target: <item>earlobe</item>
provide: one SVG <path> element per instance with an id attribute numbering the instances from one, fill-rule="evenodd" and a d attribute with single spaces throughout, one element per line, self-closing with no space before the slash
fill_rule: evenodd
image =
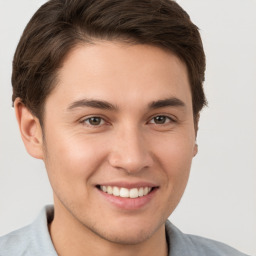
<path id="1" fill-rule="evenodd" d="M 40 123 L 37 117 L 34 116 L 29 110 L 22 102 L 20 98 L 17 98 L 14 103 L 15 112 L 19 127 L 22 139 L 28 153 L 32 156 L 39 159 L 43 159 L 43 146 L 42 131 Z"/>
<path id="2" fill-rule="evenodd" d="M 198 151 L 198 145 L 199 144 L 195 143 L 193 153 L 193 157 L 195 157 L 197 155 Z"/>

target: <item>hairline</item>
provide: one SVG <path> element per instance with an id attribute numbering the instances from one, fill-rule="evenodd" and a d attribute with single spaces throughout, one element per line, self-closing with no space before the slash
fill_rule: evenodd
<path id="1" fill-rule="evenodd" d="M 143 43 L 134 37 L 130 36 L 130 37 L 125 35 L 115 36 L 107 38 L 102 38 L 90 36 L 86 35 L 84 39 L 80 39 L 75 42 L 73 46 L 69 49 L 67 51 L 63 56 L 61 60 L 52 77 L 50 84 L 50 90 L 46 97 L 42 103 L 41 108 L 39 114 L 33 113 L 38 119 L 43 130 L 44 125 L 45 105 L 47 99 L 59 85 L 59 72 L 70 55 L 77 49 L 84 46 L 92 46 L 98 43 L 121 43 L 132 46 L 139 45 L 151 46 L 156 47 L 170 54 L 173 54 L 184 65 L 186 69 L 186 73 L 188 77 L 189 87 L 192 99 L 192 108 L 193 106 L 193 102 L 192 85 L 189 77 L 189 73 L 188 66 L 184 59 L 182 58 L 172 50 L 162 45 L 155 43 Z M 195 114 L 193 110 L 193 116 L 195 120 L 197 115 L 198 117 L 199 112 Z"/>

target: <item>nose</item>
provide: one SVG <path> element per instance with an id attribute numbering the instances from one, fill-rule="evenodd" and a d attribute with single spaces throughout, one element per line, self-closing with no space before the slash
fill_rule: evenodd
<path id="1" fill-rule="evenodd" d="M 138 129 L 134 128 L 130 128 L 123 130 L 114 136 L 112 142 L 112 149 L 109 155 L 109 163 L 115 168 L 121 169 L 128 173 L 132 174 L 133 173 L 137 173 L 152 166 L 153 160 L 149 149 L 147 145 L 146 140 L 143 135 Z"/>

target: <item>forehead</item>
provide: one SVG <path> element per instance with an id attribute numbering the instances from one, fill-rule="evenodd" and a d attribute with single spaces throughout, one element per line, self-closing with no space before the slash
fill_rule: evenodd
<path id="1" fill-rule="evenodd" d="M 113 103 L 117 105 L 130 104 L 138 101 L 142 104 L 148 104 L 148 102 L 168 97 L 177 97 L 191 105 L 191 95 L 186 65 L 177 57 L 173 53 L 155 46 L 138 44 L 134 45 L 118 42 L 101 41 L 91 45 L 80 45 L 70 51 L 58 73 L 58 84 L 49 97 L 50 98 L 54 97 L 68 104 L 72 101 L 78 100 L 84 98 L 102 99 Z"/>

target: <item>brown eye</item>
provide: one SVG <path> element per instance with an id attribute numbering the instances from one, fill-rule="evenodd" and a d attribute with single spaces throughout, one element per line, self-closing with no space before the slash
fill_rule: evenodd
<path id="1" fill-rule="evenodd" d="M 149 123 L 158 125 L 162 125 L 175 122 L 175 120 L 174 120 L 170 117 L 163 115 L 158 115 L 160 116 L 156 116 L 151 119 Z"/>
<path id="2" fill-rule="evenodd" d="M 165 124 L 166 123 L 167 117 L 165 116 L 157 116 L 153 118 L 155 124 Z"/>
<path id="3" fill-rule="evenodd" d="M 98 117 L 91 117 L 86 119 L 85 118 L 84 123 L 91 126 L 97 126 L 102 125 L 104 121 L 103 120 L 102 118 Z"/>

